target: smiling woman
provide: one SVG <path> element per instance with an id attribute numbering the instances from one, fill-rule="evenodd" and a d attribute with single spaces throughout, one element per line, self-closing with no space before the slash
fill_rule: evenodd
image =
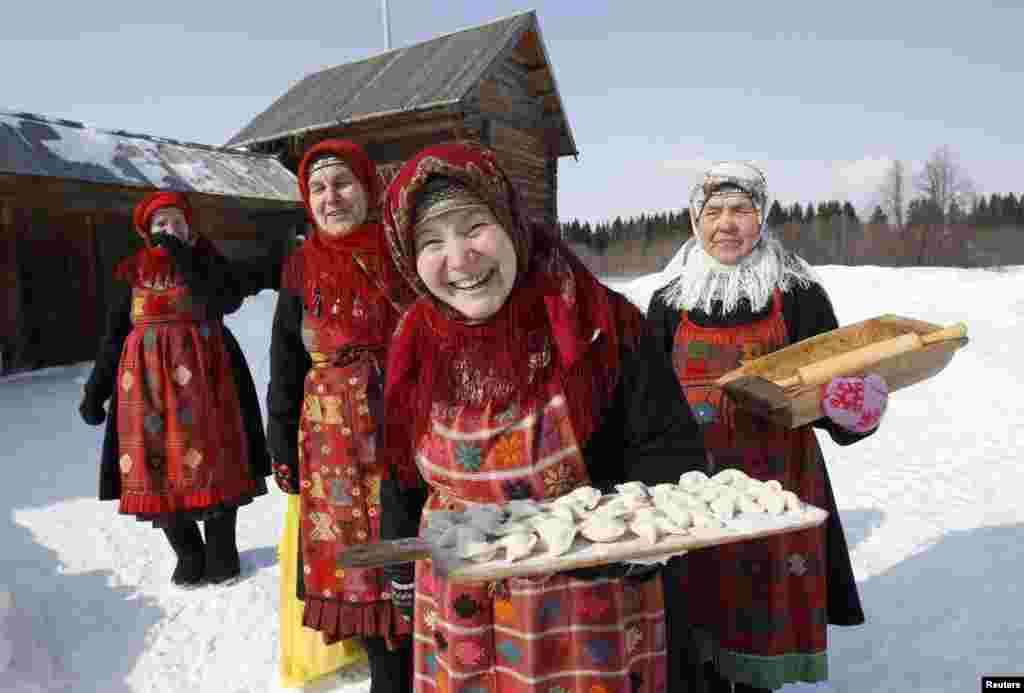
<path id="1" fill-rule="evenodd" d="M 450 178 L 439 176 L 426 185 L 417 209 L 417 221 L 415 232 L 416 271 L 430 292 L 470 320 L 484 320 L 495 314 L 505 302 L 515 282 L 517 265 L 515 249 L 508 235 L 483 201 L 464 186 Z"/>
<path id="2" fill-rule="evenodd" d="M 390 344 L 385 405 L 387 480 L 382 486 L 383 538 L 413 537 L 432 512 L 459 511 L 484 503 L 553 499 L 587 486 L 609 488 L 630 478 L 651 483 L 676 480 L 683 471 L 704 467 L 705 457 L 697 427 L 673 377 L 667 357 L 652 350 L 642 334 L 642 314 L 623 297 L 604 287 L 548 228 L 526 222 L 515 190 L 491 151 L 462 145 L 444 145 L 425 149 L 403 166 L 387 191 L 385 221 L 395 264 L 421 296 L 400 321 Z M 674 619 L 667 636 L 660 575 L 644 569 L 639 576 L 625 566 L 478 585 L 453 584 L 434 574 L 428 561 L 393 572 L 394 588 L 414 589 L 414 685 L 420 693 L 457 689 L 517 693 L 546 689 L 575 693 L 608 691 L 663 692 L 668 680 L 694 675 L 693 667 L 683 671 L 684 615 Z"/>

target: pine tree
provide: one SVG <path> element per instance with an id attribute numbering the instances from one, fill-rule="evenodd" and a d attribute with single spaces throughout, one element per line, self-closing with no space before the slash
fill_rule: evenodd
<path id="1" fill-rule="evenodd" d="M 777 200 L 774 200 L 769 211 L 767 221 L 769 228 L 778 228 L 783 226 L 788 220 L 786 214 Z"/>

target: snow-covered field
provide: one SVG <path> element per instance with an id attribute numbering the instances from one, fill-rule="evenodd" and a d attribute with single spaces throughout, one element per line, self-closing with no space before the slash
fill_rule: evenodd
<path id="1" fill-rule="evenodd" d="M 1019 461 L 1024 445 L 1024 369 L 1016 356 L 1024 342 L 1024 268 L 1005 271 L 819 267 L 842 323 L 890 312 L 939 323 L 968 322 L 972 341 L 938 378 L 894 394 L 879 434 L 845 450 L 822 438 L 868 618 L 865 627 L 830 630 L 830 682 L 786 687 L 785 691 L 973 691 L 984 673 L 1024 674 L 1024 472 Z M 286 502 L 277 491 L 240 512 L 239 537 L 245 579 L 236 585 L 183 592 L 168 585 L 174 559 L 161 533 L 115 513 L 115 504 L 95 501 L 102 429 L 83 425 L 76 412 L 80 391 L 91 363 L 0 379 L 0 634 L 13 629 L 14 643 L 0 638 L 0 692 L 58 689 L 109 693 L 150 691 L 227 693 L 277 690 L 278 567 L 276 553 Z M 226 321 L 243 346 L 260 393 L 264 393 L 269 373 L 267 351 L 275 293 L 263 292 Z M 318 683 L 314 690 L 367 691 L 369 682 L 363 669 Z M 662 279 L 653 276 L 614 285 L 644 307 Z M 17 613 L 5 608 L 4 590 L 13 594 Z"/>

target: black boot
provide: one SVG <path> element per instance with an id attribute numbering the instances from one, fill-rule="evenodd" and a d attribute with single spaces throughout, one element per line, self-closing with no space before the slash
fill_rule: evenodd
<path id="1" fill-rule="evenodd" d="M 395 651 L 388 650 L 384 638 L 364 638 L 363 643 L 368 655 L 371 678 L 370 693 L 413 693 L 413 655 L 411 638 L 405 638 Z"/>
<path id="2" fill-rule="evenodd" d="M 217 585 L 240 575 L 240 560 L 236 540 L 237 509 L 232 509 L 210 519 L 204 521 L 206 545 L 206 580 Z"/>
<path id="3" fill-rule="evenodd" d="M 201 582 L 204 577 L 205 569 L 205 560 L 203 539 L 198 526 L 194 521 L 177 523 L 173 526 L 162 528 L 177 558 L 177 565 L 172 575 L 171 580 L 173 584 L 181 586 L 194 586 Z"/>

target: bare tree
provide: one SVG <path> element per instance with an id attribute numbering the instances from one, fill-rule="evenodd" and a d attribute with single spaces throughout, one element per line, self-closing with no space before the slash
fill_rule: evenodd
<path id="1" fill-rule="evenodd" d="M 923 170 L 919 174 L 916 181 L 916 189 L 940 211 L 944 222 L 947 220 L 954 203 L 962 209 L 968 207 L 973 193 L 973 184 L 961 166 L 949 146 L 943 146 L 934 151 L 929 160 L 925 162 Z"/>
<path id="2" fill-rule="evenodd" d="M 902 231 L 904 227 L 904 214 L 907 202 L 906 187 L 906 178 L 902 161 L 895 159 L 886 171 L 878 192 L 880 199 L 880 205 L 897 230 Z"/>

